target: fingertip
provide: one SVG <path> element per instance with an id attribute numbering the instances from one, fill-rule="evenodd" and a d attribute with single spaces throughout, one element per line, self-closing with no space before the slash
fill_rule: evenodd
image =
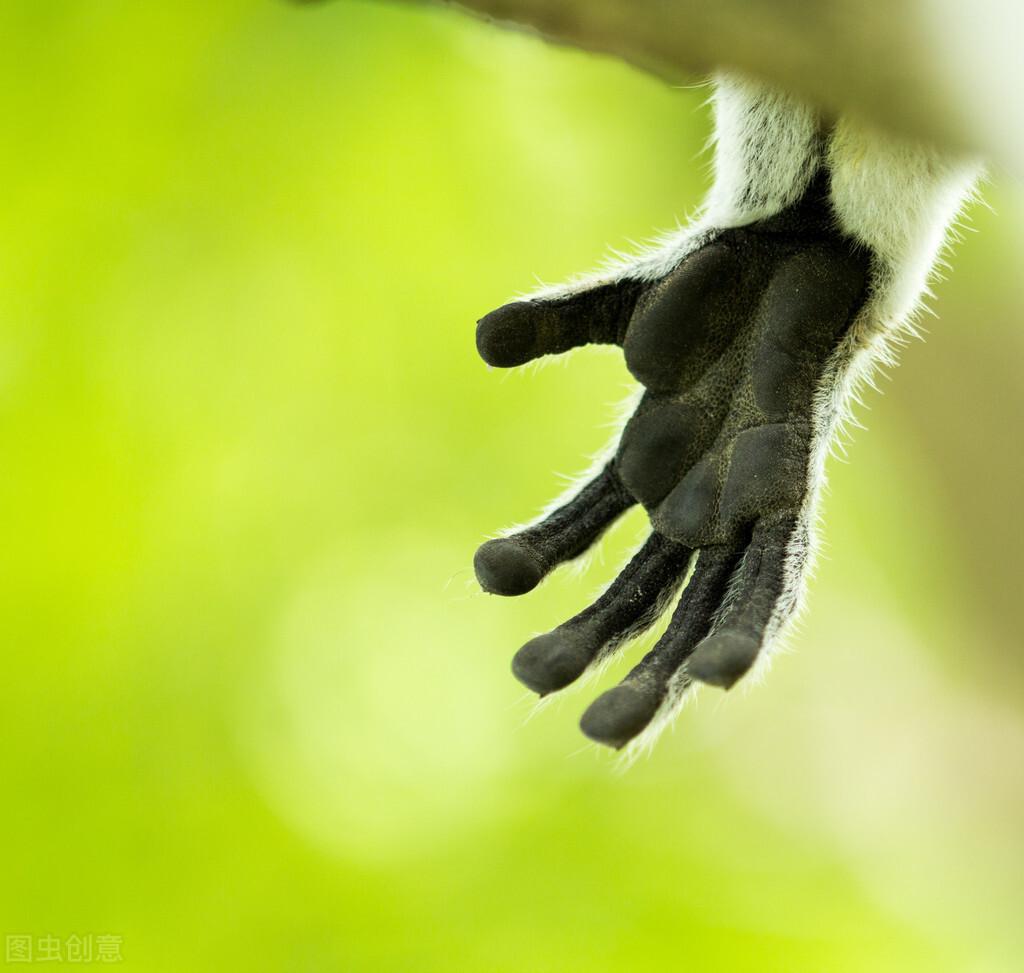
<path id="1" fill-rule="evenodd" d="M 545 575 L 545 566 L 532 552 L 512 538 L 499 538 L 485 542 L 474 554 L 474 569 L 478 582 L 485 592 L 505 596 L 514 596 L 524 594 L 536 587 Z"/>
<path id="2" fill-rule="evenodd" d="M 512 661 L 512 672 L 523 685 L 542 696 L 563 689 L 578 678 L 590 663 L 590 655 L 585 644 L 579 639 L 575 639 L 567 634 L 556 630 L 537 637 L 528 642 L 517 652 Z"/>
<path id="3" fill-rule="evenodd" d="M 728 690 L 752 667 L 760 648 L 759 640 L 741 633 L 725 631 L 710 636 L 698 645 L 687 665 L 688 674 L 699 681 Z"/>
<path id="4" fill-rule="evenodd" d="M 593 702 L 584 713 L 580 721 L 580 730 L 592 741 L 618 749 L 622 748 L 649 724 L 660 704 L 661 700 L 658 694 L 624 683 L 604 693 Z"/>
<path id="5" fill-rule="evenodd" d="M 535 348 L 537 337 L 536 326 L 533 318 L 534 306 L 528 301 L 518 301 L 503 306 L 487 314 L 477 322 L 476 342 L 479 355 L 488 365 L 505 368 L 523 364 L 535 357 Z"/>

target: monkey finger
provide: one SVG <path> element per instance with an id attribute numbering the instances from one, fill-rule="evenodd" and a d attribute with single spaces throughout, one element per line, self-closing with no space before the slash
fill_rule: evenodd
<path id="1" fill-rule="evenodd" d="M 635 305 L 645 285 L 638 280 L 620 279 L 562 297 L 516 301 L 505 305 L 484 316 L 477 324 L 476 338 L 479 355 L 487 364 L 498 367 L 513 367 L 546 355 L 563 353 L 573 348 L 588 344 L 621 344 Z"/>
<path id="2" fill-rule="evenodd" d="M 738 572 L 737 581 L 729 607 L 714 632 L 697 646 L 687 665 L 688 674 L 693 678 L 728 690 L 750 669 L 779 621 L 791 611 L 793 606 L 786 604 L 789 551 L 797 526 L 796 518 L 787 518 L 770 525 L 758 525 Z"/>
<path id="3" fill-rule="evenodd" d="M 734 551 L 719 546 L 700 550 L 691 579 L 684 590 L 667 630 L 655 646 L 619 685 L 599 696 L 583 714 L 580 724 L 583 733 L 592 740 L 619 749 L 645 729 L 662 706 L 679 700 L 690 682 L 683 666 L 693 649 L 709 632 L 715 612 L 724 596 L 738 557 Z"/>
<path id="4" fill-rule="evenodd" d="M 621 514 L 634 505 L 635 501 L 622 485 L 610 462 L 599 474 L 563 505 L 538 522 L 513 534 L 487 541 L 477 551 L 474 558 L 474 569 L 481 587 L 489 593 L 503 595 L 519 595 L 530 591 L 555 567 L 584 553 Z"/>
<path id="5" fill-rule="evenodd" d="M 564 688 L 581 675 L 592 663 L 654 623 L 684 579 L 692 553 L 689 549 L 657 534 L 652 534 L 609 587 L 592 605 L 552 631 L 537 637 L 524 645 L 512 660 L 513 673 L 527 687 L 542 695 Z"/>

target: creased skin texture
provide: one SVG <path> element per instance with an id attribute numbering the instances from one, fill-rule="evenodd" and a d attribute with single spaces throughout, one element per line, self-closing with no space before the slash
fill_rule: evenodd
<path id="1" fill-rule="evenodd" d="M 765 656 L 798 611 L 812 560 L 817 502 L 824 484 L 825 458 L 858 388 L 876 362 L 890 360 L 892 343 L 909 324 L 949 224 L 972 187 L 974 174 L 936 157 L 932 151 L 877 136 L 841 119 L 829 129 L 793 99 L 742 80 L 721 80 L 716 95 L 716 180 L 703 212 L 693 226 L 663 239 L 656 248 L 599 275 L 543 291 L 493 311 L 477 324 L 477 348 L 488 363 L 508 367 L 591 343 L 618 344 L 643 393 L 597 474 L 532 524 L 485 543 L 476 554 L 477 577 L 485 591 L 520 595 L 538 584 L 555 566 L 580 555 L 628 508 L 639 502 L 649 514 L 652 535 L 604 594 L 588 609 L 520 649 L 512 665 L 518 678 L 541 695 L 562 689 L 656 620 L 690 575 L 665 634 L 619 686 L 595 700 L 580 722 L 588 737 L 615 747 L 650 743 L 677 710 L 694 679 L 728 689 Z"/>

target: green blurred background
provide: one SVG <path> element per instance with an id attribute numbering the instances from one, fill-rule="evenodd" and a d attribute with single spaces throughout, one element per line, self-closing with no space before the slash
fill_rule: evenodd
<path id="1" fill-rule="evenodd" d="M 474 356 L 474 319 L 539 278 L 554 282 L 694 211 L 708 182 L 706 88 L 672 89 L 622 66 L 436 11 L 362 3 L 299 8 L 264 0 L 140 4 L 137 0 L 4 0 L 0 70 L 0 485 L 3 678 L 0 682 L 0 935 L 117 934 L 131 969 L 499 973 L 635 971 L 1010 971 L 1024 969 L 1024 661 L 1021 651 L 1024 301 L 1024 192 L 995 177 L 933 305 L 941 318 L 860 416 L 870 427 L 831 468 L 827 542 L 805 625 L 764 686 L 728 695 L 706 691 L 649 758 L 622 774 L 611 754 L 585 745 L 574 724 L 596 685 L 536 712 L 507 670 L 514 649 L 581 607 L 635 540 L 643 522 L 629 518 L 582 577 L 567 572 L 521 602 L 483 597 L 467 570 L 476 544 L 496 527 L 531 516 L 602 443 L 628 377 L 617 355 L 589 352 L 532 373 L 490 373 Z"/>

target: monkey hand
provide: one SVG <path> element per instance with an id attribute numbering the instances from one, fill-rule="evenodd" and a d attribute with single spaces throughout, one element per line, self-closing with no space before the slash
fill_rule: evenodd
<path id="1" fill-rule="evenodd" d="M 526 593 L 557 565 L 582 555 L 619 515 L 638 502 L 647 511 L 653 531 L 646 543 L 592 606 L 518 650 L 512 665 L 517 678 L 542 695 L 562 689 L 656 620 L 686 582 L 665 634 L 620 685 L 598 698 L 582 716 L 582 730 L 593 740 L 616 747 L 656 738 L 695 680 L 729 688 L 768 653 L 798 609 L 810 563 L 826 457 L 856 387 L 877 363 L 893 361 L 893 338 L 906 332 L 950 223 L 973 188 L 979 167 L 840 118 L 827 125 L 812 110 L 784 94 L 747 80 L 723 77 L 715 82 L 716 178 L 700 221 L 649 252 L 601 277 L 505 305 L 479 321 L 476 344 L 485 362 L 506 368 L 591 343 L 617 344 L 644 392 L 603 470 L 562 506 L 529 527 L 484 543 L 475 556 L 476 575 L 485 592 L 508 595 Z"/>
<path id="2" fill-rule="evenodd" d="M 799 203 L 773 218 L 712 234 L 658 279 L 647 282 L 625 277 L 560 299 L 516 301 L 485 316 L 478 325 L 478 349 L 489 365 L 512 366 L 592 342 L 621 344 L 628 369 L 646 390 L 606 467 L 563 506 L 532 526 L 484 544 L 475 555 L 476 576 L 486 592 L 513 596 L 531 590 L 555 566 L 579 555 L 625 510 L 640 502 L 648 512 L 653 533 L 597 602 L 559 627 L 526 643 L 514 657 L 513 672 L 527 687 L 543 695 L 563 688 L 656 620 L 690 573 L 666 633 L 620 685 L 600 696 L 583 715 L 582 730 L 593 740 L 619 748 L 675 709 L 693 679 L 728 688 L 744 675 L 793 612 L 806 560 L 817 483 L 830 429 L 828 395 L 840 348 L 868 290 L 869 262 L 866 251 L 832 229 L 826 187 L 818 179 Z"/>

